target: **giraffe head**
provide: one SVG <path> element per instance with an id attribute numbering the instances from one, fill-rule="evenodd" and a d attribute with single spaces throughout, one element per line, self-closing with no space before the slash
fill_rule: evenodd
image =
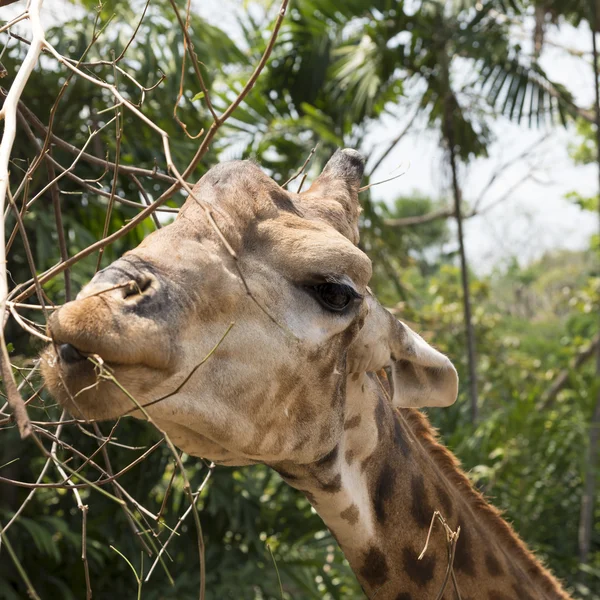
<path id="1" fill-rule="evenodd" d="M 222 163 L 209 171 L 195 187 L 174 223 L 148 236 L 138 247 L 98 273 L 74 300 L 52 314 L 48 329 L 55 342 L 43 355 L 43 373 L 51 393 L 76 416 L 91 419 L 109 419 L 128 414 L 143 418 L 138 402 L 184 451 L 228 464 L 285 461 L 310 464 L 331 450 L 343 427 L 348 377 L 390 366 L 394 375 L 394 403 L 400 406 L 449 406 L 457 396 L 457 374 L 449 360 L 379 305 L 368 288 L 372 264 L 358 246 L 359 188 L 364 166 L 362 157 L 351 149 L 336 152 L 309 190 L 300 194 L 288 193 L 251 162 Z M 101 376 L 93 357 L 99 357 L 120 384 Z"/>

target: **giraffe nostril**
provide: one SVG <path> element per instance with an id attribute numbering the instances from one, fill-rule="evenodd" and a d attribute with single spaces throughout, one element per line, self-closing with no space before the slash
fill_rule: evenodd
<path id="1" fill-rule="evenodd" d="M 152 277 L 144 275 L 141 275 L 131 280 L 124 288 L 123 294 L 123 298 L 127 298 L 138 295 L 142 295 L 151 287 L 152 283 Z"/>

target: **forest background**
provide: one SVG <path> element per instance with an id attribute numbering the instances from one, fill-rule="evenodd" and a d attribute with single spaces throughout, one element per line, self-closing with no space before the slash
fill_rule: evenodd
<path id="1" fill-rule="evenodd" d="M 375 263 L 372 287 L 379 298 L 452 358 L 459 371 L 462 386 L 457 404 L 429 415 L 476 485 L 498 506 L 524 539 L 580 599 L 600 600 L 600 398 L 598 182 L 594 56 L 590 23 L 595 23 L 596 2 L 565 0 L 462 2 L 363 0 L 291 0 L 266 68 L 186 180 L 194 181 L 221 159 L 252 158 L 282 184 L 310 158 L 304 173 L 289 185 L 294 190 L 312 180 L 336 147 L 356 147 L 368 158 L 366 185 L 401 176 L 363 191 L 362 246 Z M 170 185 L 159 136 L 116 102 L 108 90 L 70 72 L 46 52 L 24 90 L 11 162 L 11 185 L 26 237 L 12 209 L 6 214 L 7 268 L 12 290 L 30 279 L 32 262 L 40 274 L 122 227 Z M 96 79 L 113 84 L 169 136 L 174 164 L 187 165 L 199 147 L 198 132 L 210 130 L 212 108 L 221 113 L 242 90 L 267 47 L 279 5 L 268 2 L 193 2 L 188 14 L 184 1 L 59 1 L 42 9 L 46 37 L 55 49 Z M 154 558 L 145 554 L 143 535 L 131 533 L 136 525 L 111 497 L 85 485 L 79 492 L 87 507 L 86 544 L 82 538 L 82 513 L 67 485 L 29 489 L 6 481 L 55 483 L 64 479 L 30 440 L 21 441 L 10 412 L 0 400 L 0 529 L 8 523 L 0 548 L 0 599 L 24 599 L 33 588 L 41 598 L 85 598 L 91 586 L 94 598 L 192 598 L 199 594 L 198 539 L 190 516 L 168 547 L 168 559 L 145 581 Z M 207 480 L 197 501 L 205 542 L 207 599 L 358 598 L 363 596 L 337 545 L 307 501 L 267 468 L 213 469 L 199 459 L 181 455 L 193 490 Z M 150 425 L 123 419 L 107 447 L 115 473 L 157 443 L 156 449 L 118 479 L 129 494 L 161 517 L 153 526 L 163 544 L 188 505 L 183 482 L 170 452 Z M 44 391 L 35 367 L 44 320 L 33 295 L 11 311 L 5 330 L 11 361 L 34 424 L 59 421 L 60 411 Z M 177 191 L 157 213 L 99 252 L 90 254 L 44 284 L 45 298 L 58 305 L 74 295 L 94 273 L 170 220 L 186 195 Z M 27 53 L 30 29 L 25 19 L 0 33 L 0 86 L 8 89 Z M 58 444 L 57 457 L 75 469 L 98 448 L 97 429 L 65 425 L 61 440 L 82 452 L 80 456 Z M 48 159 L 30 172 L 51 124 Z M 21 2 L 0 8 L 0 17 L 8 22 L 24 10 Z M 189 55 L 182 30 L 187 29 L 198 62 Z M 81 561 L 82 543 L 87 549 L 86 566 Z"/>

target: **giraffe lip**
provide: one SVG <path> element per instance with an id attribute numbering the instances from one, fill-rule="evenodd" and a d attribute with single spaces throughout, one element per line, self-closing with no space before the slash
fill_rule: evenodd
<path id="1" fill-rule="evenodd" d="M 58 351 L 61 362 L 68 364 L 72 364 L 81 362 L 86 360 L 87 357 L 76 348 L 76 347 L 69 343 L 63 343 L 58 346 Z"/>

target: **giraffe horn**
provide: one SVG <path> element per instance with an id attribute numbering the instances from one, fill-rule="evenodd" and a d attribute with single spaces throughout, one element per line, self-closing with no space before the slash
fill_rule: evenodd
<path id="1" fill-rule="evenodd" d="M 342 233 L 354 242 L 358 243 L 358 218 L 361 210 L 358 198 L 358 193 L 365 166 L 365 160 L 360 153 L 352 149 L 342 149 L 335 152 L 324 168 L 322 172 L 307 191 L 300 195 L 307 206 L 311 206 L 314 213 L 321 218 L 328 221 Z"/>

